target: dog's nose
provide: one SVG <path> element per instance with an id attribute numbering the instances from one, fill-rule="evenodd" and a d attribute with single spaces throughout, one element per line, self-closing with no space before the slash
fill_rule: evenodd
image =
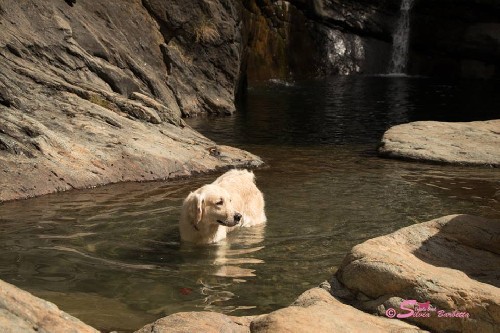
<path id="1" fill-rule="evenodd" d="M 241 220 L 242 216 L 240 213 L 236 213 L 234 216 L 234 220 L 235 222 L 239 222 Z"/>

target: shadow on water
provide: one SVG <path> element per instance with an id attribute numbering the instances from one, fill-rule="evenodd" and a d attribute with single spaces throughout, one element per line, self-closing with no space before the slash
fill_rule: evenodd
<path id="1" fill-rule="evenodd" d="M 381 159 L 376 156 L 376 146 L 384 131 L 392 125 L 415 120 L 441 120 L 460 121 L 498 118 L 500 99 L 492 87 L 483 82 L 442 83 L 423 78 L 392 77 L 341 77 L 328 80 L 306 81 L 289 84 L 264 84 L 252 87 L 236 115 L 230 117 L 188 119 L 189 124 L 217 142 L 243 148 L 261 156 L 269 166 L 255 171 L 258 185 L 265 195 L 268 223 L 265 227 L 236 230 L 223 244 L 201 247 L 180 244 L 177 226 L 181 203 L 190 191 L 215 179 L 217 175 L 207 175 L 185 180 L 162 182 L 117 184 L 89 190 L 74 191 L 0 205 L 0 278 L 56 303 L 64 310 L 100 329 L 131 331 L 162 316 L 180 311 L 209 310 L 244 315 L 268 312 L 287 305 L 303 291 L 329 278 L 350 248 L 366 239 L 391 232 L 401 227 L 448 214 L 465 213 L 493 217 L 500 217 L 500 170 L 426 165 Z"/>

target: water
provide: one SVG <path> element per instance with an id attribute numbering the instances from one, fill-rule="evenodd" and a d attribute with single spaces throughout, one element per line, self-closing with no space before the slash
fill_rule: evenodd
<path id="1" fill-rule="evenodd" d="M 430 165 L 383 159 L 376 156 L 376 146 L 383 132 L 393 124 L 424 119 L 460 121 L 499 118 L 500 101 L 496 85 L 483 82 L 448 83 L 419 78 L 357 76 L 284 84 L 264 84 L 251 88 L 237 115 L 231 117 L 189 119 L 190 124 L 218 142 L 245 148 L 261 156 L 267 163 L 267 167 L 256 171 L 258 185 L 266 196 L 268 226 L 235 231 L 224 244 L 198 248 L 180 245 L 177 224 L 182 199 L 192 190 L 215 179 L 217 175 L 207 175 L 191 179 L 163 182 L 118 184 L 94 189 L 68 192 L 0 205 L 0 278 L 53 302 L 63 309 L 102 330 L 131 331 L 160 317 L 179 311 L 210 310 L 240 315 L 260 314 L 288 305 L 302 292 L 330 278 L 347 252 L 353 245 L 411 224 L 454 213 L 465 213 L 500 218 L 500 169 Z"/>
<path id="2" fill-rule="evenodd" d="M 391 59 L 389 73 L 405 73 L 407 65 L 408 59 L 409 42 L 410 28 L 410 12 L 413 5 L 413 0 L 402 0 L 400 10 L 400 16 L 397 22 L 396 28 L 393 34 L 393 46 Z"/>

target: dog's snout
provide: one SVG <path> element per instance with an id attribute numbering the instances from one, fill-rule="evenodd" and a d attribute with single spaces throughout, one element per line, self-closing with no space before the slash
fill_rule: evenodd
<path id="1" fill-rule="evenodd" d="M 242 216 L 240 213 L 235 213 L 234 218 L 234 220 L 235 222 L 239 222 L 241 220 Z"/>

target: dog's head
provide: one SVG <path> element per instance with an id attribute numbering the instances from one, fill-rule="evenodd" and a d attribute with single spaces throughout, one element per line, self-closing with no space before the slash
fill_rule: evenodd
<path id="1" fill-rule="evenodd" d="M 202 187 L 196 191 L 191 193 L 186 199 L 184 203 L 188 212 L 189 216 L 194 228 L 199 230 L 200 226 L 204 224 L 220 225 L 228 227 L 234 227 L 240 222 L 242 215 L 234 209 L 231 200 L 229 193 L 223 188 L 214 184 L 210 184 Z"/>

